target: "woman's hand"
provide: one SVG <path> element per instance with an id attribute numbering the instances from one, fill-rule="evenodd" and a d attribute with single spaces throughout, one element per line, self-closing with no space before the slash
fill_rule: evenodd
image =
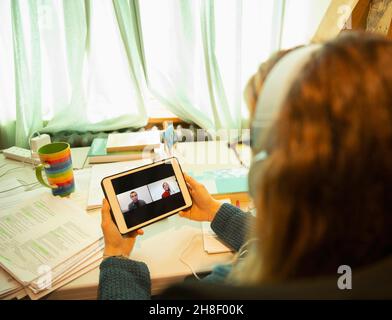
<path id="1" fill-rule="evenodd" d="M 191 208 L 180 212 L 179 215 L 186 218 L 197 221 L 212 221 L 216 214 L 222 204 L 211 196 L 203 184 L 201 184 L 188 175 L 184 173 L 185 180 L 188 186 L 189 191 L 192 198 L 193 204 Z"/>
<path id="2" fill-rule="evenodd" d="M 120 233 L 112 219 L 110 212 L 110 208 L 109 204 L 106 199 L 104 199 L 102 209 L 102 220 L 101 225 L 104 237 L 105 245 L 104 256 L 120 256 L 120 255 L 128 257 L 134 246 L 137 235 L 143 235 L 144 233 L 142 229 L 135 231 L 123 236 Z"/>

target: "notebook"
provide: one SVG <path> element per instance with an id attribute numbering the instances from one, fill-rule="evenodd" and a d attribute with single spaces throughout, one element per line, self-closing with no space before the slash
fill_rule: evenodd
<path id="1" fill-rule="evenodd" d="M 154 150 L 148 150 L 145 152 L 137 150 L 133 151 L 113 152 L 107 152 L 106 150 L 107 142 L 107 138 L 95 138 L 92 143 L 87 156 L 90 164 L 99 163 L 117 162 L 124 161 L 133 160 L 137 160 L 145 158 L 153 158 L 154 154 Z"/>
<path id="2" fill-rule="evenodd" d="M 248 192 L 248 169 L 244 168 L 232 168 L 230 169 L 222 169 L 206 171 L 205 170 L 195 171 L 197 170 L 187 173 L 199 182 L 205 185 L 210 194 L 225 194 L 243 192 Z"/>
<path id="3" fill-rule="evenodd" d="M 151 130 L 149 131 L 136 132 L 124 133 L 115 133 L 109 134 L 107 141 L 106 150 L 108 152 L 136 151 L 134 150 L 141 151 L 147 147 L 152 150 L 154 148 L 160 147 L 161 141 L 160 136 L 160 132 L 156 130 Z"/>

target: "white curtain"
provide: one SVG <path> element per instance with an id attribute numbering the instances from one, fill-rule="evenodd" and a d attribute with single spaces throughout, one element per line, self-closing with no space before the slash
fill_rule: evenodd
<path id="1" fill-rule="evenodd" d="M 15 104 L 16 106 L 15 85 L 14 60 L 13 53 L 12 25 L 11 10 L 11 2 L 10 1 L 0 1 L 0 148 L 3 146 L 7 146 L 15 144 L 15 125 L 16 111 Z"/>
<path id="2" fill-rule="evenodd" d="M 51 132 L 66 130 L 87 131 L 113 130 L 126 127 L 140 127 L 146 124 L 149 105 L 149 97 L 153 96 L 165 107 L 181 118 L 193 122 L 206 129 L 242 129 L 248 116 L 243 97 L 244 86 L 261 62 L 267 59 L 271 53 L 283 47 L 295 46 L 309 41 L 330 1 L 320 0 L 117 0 L 0 0 L 0 147 L 11 145 L 27 146 L 29 136 L 37 130 Z"/>
<path id="3" fill-rule="evenodd" d="M 192 121 L 204 128 L 213 129 L 240 129 L 247 111 L 243 102 L 242 90 L 246 81 L 262 59 L 266 58 L 272 51 L 271 44 L 274 37 L 272 25 L 275 4 L 282 1 L 238 0 L 186 0 L 182 1 L 170 0 L 144 0 L 139 3 L 146 65 L 149 88 L 166 107 L 183 119 Z"/>
<path id="4" fill-rule="evenodd" d="M 315 34 L 321 21 L 332 1 L 330 0 L 285 0 L 285 8 L 282 23 L 282 37 L 281 48 L 288 48 L 303 44 L 309 43 Z M 343 13 L 338 10 L 335 15 L 338 17 Z"/>
<path id="5" fill-rule="evenodd" d="M 113 130 L 126 127 L 141 127 L 147 123 L 147 115 L 144 104 L 143 93 L 145 89 L 145 82 L 141 64 L 142 56 L 128 54 L 126 47 L 135 44 L 127 44 L 123 32 L 136 32 L 129 23 L 120 30 L 120 18 L 115 6 L 124 5 L 120 17 L 132 23 L 134 17 L 129 9 L 130 1 L 116 0 L 102 0 L 98 1 L 76 0 L 69 1 L 57 0 L 0 0 L 0 113 L 2 114 L 0 122 L 0 142 L 1 146 L 13 144 L 27 148 L 29 136 L 36 131 L 54 132 L 65 130 L 88 131 Z"/>
<path id="6" fill-rule="evenodd" d="M 285 47 L 308 43 L 313 35 L 331 0 L 181 0 L 142 0 L 140 4 L 141 23 L 149 90 L 169 109 L 183 119 L 192 121 L 204 128 L 213 129 L 240 129 L 249 115 L 243 99 L 243 89 L 248 79 L 257 69 L 258 65 L 269 57 L 271 53 Z"/>

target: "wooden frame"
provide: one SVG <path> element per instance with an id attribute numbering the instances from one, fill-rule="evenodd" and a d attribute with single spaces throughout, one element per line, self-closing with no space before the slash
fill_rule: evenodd
<path id="1" fill-rule="evenodd" d="M 361 0 L 332 0 L 330 5 L 327 10 L 312 40 L 313 43 L 321 43 L 329 40 L 334 38 L 341 32 L 343 28 L 343 24 L 349 22 L 350 17 L 357 5 Z M 345 17 L 348 19 L 344 21 Z"/>
<path id="2" fill-rule="evenodd" d="M 318 43 L 327 41 L 335 37 L 344 30 L 341 21 L 345 7 L 351 9 L 351 17 L 346 14 L 347 18 L 346 25 L 350 22 L 352 30 L 366 30 L 367 28 L 368 17 L 372 1 L 366 0 L 332 0 L 331 3 L 314 36 L 311 42 Z M 392 19 L 387 37 L 392 39 Z"/>
<path id="3" fill-rule="evenodd" d="M 387 35 L 388 38 L 392 40 L 392 19 L 391 21 L 388 34 Z"/>
<path id="4" fill-rule="evenodd" d="M 181 119 L 177 117 L 164 117 L 160 118 L 149 118 L 148 121 L 147 125 L 144 127 L 147 129 L 149 129 L 153 127 L 154 126 L 161 127 L 162 125 L 164 130 L 165 123 L 166 124 L 170 122 L 174 124 L 172 125 L 178 124 L 182 124 L 187 125 L 187 123 Z"/>
<path id="5" fill-rule="evenodd" d="M 369 13 L 371 1 L 365 0 L 359 0 L 353 11 L 352 16 L 352 29 L 357 30 L 366 30 L 367 22 L 367 18 Z"/>

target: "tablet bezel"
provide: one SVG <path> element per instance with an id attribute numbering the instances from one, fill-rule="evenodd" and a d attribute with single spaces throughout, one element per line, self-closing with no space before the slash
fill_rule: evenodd
<path id="1" fill-rule="evenodd" d="M 192 206 L 192 200 L 186 184 L 184 176 L 177 158 L 172 157 L 136 168 L 115 174 L 102 179 L 101 184 L 104 194 L 110 205 L 112 217 L 122 235 L 142 228 L 172 215 L 180 211 L 188 208 Z M 175 176 L 185 203 L 185 205 L 139 224 L 128 229 L 124 216 L 122 212 L 111 180 L 124 176 L 132 174 L 136 172 L 148 169 L 157 166 L 169 163 L 172 165 Z"/>

